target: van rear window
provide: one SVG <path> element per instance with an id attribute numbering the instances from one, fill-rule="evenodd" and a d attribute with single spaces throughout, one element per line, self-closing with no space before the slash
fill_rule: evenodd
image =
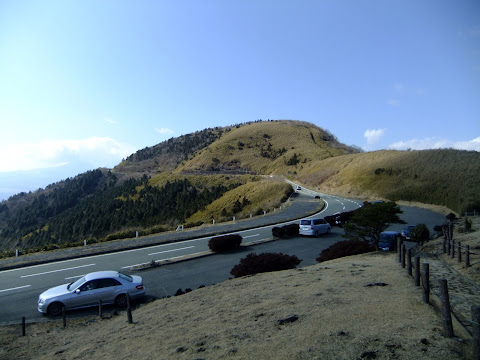
<path id="1" fill-rule="evenodd" d="M 311 220 L 301 220 L 300 223 L 300 225 L 311 225 Z"/>

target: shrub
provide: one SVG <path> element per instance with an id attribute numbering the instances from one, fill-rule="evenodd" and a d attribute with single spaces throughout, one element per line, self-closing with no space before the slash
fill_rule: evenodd
<path id="1" fill-rule="evenodd" d="M 214 237 L 210 239 L 208 245 L 211 251 L 217 252 L 221 252 L 231 250 L 237 247 L 239 247 L 242 241 L 242 237 L 237 234 L 232 234 L 230 235 L 226 235 Z"/>
<path id="2" fill-rule="evenodd" d="M 260 253 L 262 254 L 249 253 L 246 257 L 241 259 L 239 264 L 235 265 L 229 273 L 235 277 L 239 277 L 249 275 L 265 272 L 277 271 L 291 269 L 295 268 L 302 260 L 294 255 L 288 255 L 281 253 Z"/>
<path id="3" fill-rule="evenodd" d="M 278 237 L 280 238 L 288 236 L 294 236 L 299 235 L 299 228 L 298 224 L 292 223 L 293 224 L 288 224 L 281 227 L 276 227 L 272 228 L 272 234 L 274 237 Z"/>
<path id="4" fill-rule="evenodd" d="M 347 256 L 360 254 L 375 251 L 375 247 L 371 244 L 363 241 L 358 241 L 345 240 L 336 243 L 321 252 L 321 253 L 316 259 L 317 262 L 321 262 L 343 257 Z"/>
<path id="5" fill-rule="evenodd" d="M 272 236 L 276 237 L 281 238 L 285 237 L 285 229 L 282 227 L 273 227 L 272 230 Z"/>
<path id="6" fill-rule="evenodd" d="M 355 211 L 351 210 L 353 211 L 343 212 L 338 214 L 326 216 L 324 219 L 332 226 L 338 226 L 342 227 L 344 223 L 345 223 L 354 215 Z"/>
<path id="7" fill-rule="evenodd" d="M 453 222 L 457 218 L 455 214 L 454 213 L 450 213 L 445 217 L 451 222 Z"/>
<path id="8" fill-rule="evenodd" d="M 411 241 L 422 243 L 429 240 L 430 236 L 430 234 L 429 230 L 425 224 L 418 224 L 411 230 L 410 235 Z"/>

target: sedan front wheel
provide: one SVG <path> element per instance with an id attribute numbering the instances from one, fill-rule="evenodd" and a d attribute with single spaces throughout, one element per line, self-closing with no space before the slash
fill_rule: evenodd
<path id="1" fill-rule="evenodd" d="M 64 306 L 62 303 L 58 302 L 51 303 L 48 307 L 47 311 L 48 315 L 53 316 L 57 316 L 61 314 Z"/>

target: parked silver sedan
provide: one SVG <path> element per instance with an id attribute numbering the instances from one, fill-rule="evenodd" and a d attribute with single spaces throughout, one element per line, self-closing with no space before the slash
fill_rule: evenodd
<path id="1" fill-rule="evenodd" d="M 61 314 L 64 306 L 67 309 L 73 309 L 98 305 L 101 299 L 103 304 L 114 304 L 120 307 L 125 307 L 127 304 L 127 295 L 133 300 L 145 296 L 145 289 L 141 276 L 131 276 L 115 271 L 100 271 L 90 273 L 83 276 L 73 283 L 65 284 L 51 288 L 39 295 L 38 302 L 38 311 L 53 316 Z"/>

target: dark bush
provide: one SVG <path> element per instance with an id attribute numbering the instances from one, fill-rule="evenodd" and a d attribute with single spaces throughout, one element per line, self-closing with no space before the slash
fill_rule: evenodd
<path id="1" fill-rule="evenodd" d="M 231 250 L 235 248 L 239 247 L 242 241 L 242 237 L 237 234 L 232 234 L 230 235 L 226 235 L 214 237 L 210 239 L 208 245 L 211 251 L 217 252 L 221 252 Z"/>
<path id="2" fill-rule="evenodd" d="M 321 262 L 343 257 L 347 256 L 360 254 L 375 251 L 375 247 L 371 244 L 366 242 L 361 241 L 357 241 L 345 240 L 334 244 L 321 252 L 321 253 L 316 259 L 317 262 Z"/>
<path id="3" fill-rule="evenodd" d="M 338 214 L 326 216 L 324 219 L 332 226 L 338 226 L 342 227 L 344 223 L 345 223 L 354 215 L 354 211 L 350 211 L 346 212 L 343 212 Z"/>
<path id="4" fill-rule="evenodd" d="M 295 223 L 291 223 L 293 224 L 288 224 L 281 227 L 276 227 L 272 228 L 272 234 L 275 238 L 276 237 L 282 238 L 288 236 L 294 236 L 299 235 L 299 225 Z"/>
<path id="5" fill-rule="evenodd" d="M 246 257 L 241 259 L 239 264 L 235 265 L 229 273 L 235 277 L 238 277 L 260 273 L 265 272 L 277 271 L 291 269 L 295 268 L 302 260 L 293 255 L 288 255 L 281 253 L 262 253 L 258 255 L 254 253 L 249 253 Z"/>
<path id="6" fill-rule="evenodd" d="M 429 230 L 425 224 L 418 224 L 411 230 L 410 235 L 411 241 L 417 242 L 421 244 L 423 244 L 423 242 L 428 241 L 430 237 L 430 233 Z"/>
<path id="7" fill-rule="evenodd" d="M 457 217 L 456 216 L 454 213 L 450 213 L 445 217 L 451 222 L 453 221 L 456 220 Z"/>
<path id="8" fill-rule="evenodd" d="M 275 237 L 281 238 L 285 237 L 285 231 L 283 227 L 273 227 L 272 230 L 272 235 Z"/>
<path id="9" fill-rule="evenodd" d="M 286 230 L 285 231 L 287 236 L 294 236 L 299 235 L 299 225 L 296 223 L 291 223 L 293 224 L 288 224 L 282 227 Z"/>

